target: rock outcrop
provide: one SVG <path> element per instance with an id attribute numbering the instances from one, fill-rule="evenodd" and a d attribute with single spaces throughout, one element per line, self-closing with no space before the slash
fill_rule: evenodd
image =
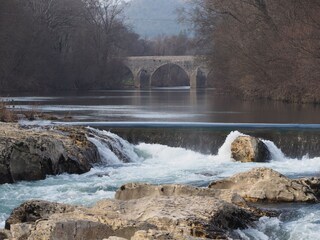
<path id="1" fill-rule="evenodd" d="M 11 183 L 22 180 L 38 180 L 43 179 L 48 175 L 55 175 L 63 173 L 79 174 L 84 173 L 90 170 L 93 164 L 98 163 L 100 159 L 96 146 L 86 139 L 87 132 L 86 128 L 74 127 L 32 128 L 34 129 L 23 128 L 16 124 L 0 123 L 0 184 L 5 183 Z"/>
<path id="2" fill-rule="evenodd" d="M 5 229 L 0 229 L 0 240 L 12 239 L 12 236 L 10 231 Z"/>
<path id="3" fill-rule="evenodd" d="M 292 181 L 302 185 L 309 187 L 313 192 L 315 196 L 316 196 L 319 201 L 320 199 L 320 178 L 318 177 L 313 177 L 309 178 L 305 178 L 295 179 Z"/>
<path id="4" fill-rule="evenodd" d="M 223 180 L 212 182 L 208 188 L 221 190 L 226 189 L 231 190 L 243 197 L 246 201 L 253 202 L 261 202 L 265 201 L 272 202 L 314 202 L 318 201 L 316 194 L 307 181 L 297 180 L 292 180 L 281 174 L 269 168 L 255 168 L 250 171 L 238 174 Z"/>
<path id="5" fill-rule="evenodd" d="M 236 160 L 236 161 L 247 162 L 265 162 L 269 160 L 270 160 L 270 153 L 267 147 L 262 141 L 257 138 L 249 136 L 239 136 L 232 142 L 231 146 L 231 150 L 232 158 Z"/>
<path id="6" fill-rule="evenodd" d="M 12 224 L 20 223 L 25 222 L 25 223 L 34 222 L 40 219 L 45 219 L 49 217 L 51 215 L 55 213 L 61 213 L 70 212 L 75 210 L 75 207 L 73 206 L 45 201 L 34 200 L 32 201 L 28 201 L 20 205 L 19 208 L 14 209 L 10 216 L 6 221 L 6 225 L 5 226 L 8 230 Z"/>
<path id="7" fill-rule="evenodd" d="M 118 190 L 117 199 L 109 199 L 101 201 L 91 208 L 75 207 L 62 204 L 34 201 L 28 202 L 15 209 L 6 223 L 6 227 L 14 238 L 19 239 L 37 240 L 44 239 L 58 240 L 95 239 L 119 239 L 119 238 L 136 240 L 159 239 L 182 239 L 226 239 L 234 235 L 233 229 L 244 228 L 250 225 L 266 212 L 251 210 L 231 203 L 231 197 L 225 197 L 226 201 L 219 198 L 225 196 L 219 190 L 209 189 L 202 191 L 198 188 L 178 185 L 171 185 L 155 186 L 144 184 L 128 184 Z"/>
<path id="8" fill-rule="evenodd" d="M 203 196 L 212 197 L 242 206 L 246 204 L 244 200 L 241 196 L 234 192 L 230 190 L 214 190 L 207 188 L 201 188 L 185 185 L 174 184 L 172 185 L 153 185 L 145 183 L 129 183 L 120 187 L 116 192 L 115 199 L 126 201 L 130 200 L 139 199 L 147 196 L 150 197 L 156 197 L 165 196 L 169 197 L 176 196 Z"/>

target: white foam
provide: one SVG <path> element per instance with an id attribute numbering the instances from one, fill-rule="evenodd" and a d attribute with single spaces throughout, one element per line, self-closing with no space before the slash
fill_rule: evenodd
<path id="1" fill-rule="evenodd" d="M 288 223 L 284 225 L 284 227 L 289 234 L 289 239 L 294 240 L 306 239 L 319 240 L 320 238 L 319 230 L 320 228 L 320 211 L 319 209 L 309 208 L 304 212 L 303 217 L 300 218 L 294 221 Z"/>
<path id="2" fill-rule="evenodd" d="M 242 230 L 236 230 L 235 232 L 239 234 L 242 239 L 249 239 L 247 240 L 255 239 L 259 240 L 282 239 L 284 239 L 280 237 L 286 232 L 282 230 L 282 222 L 277 218 L 261 217 L 254 228 L 252 227 Z"/>
<path id="3" fill-rule="evenodd" d="M 219 148 L 218 155 L 221 158 L 230 159 L 231 157 L 231 145 L 232 143 L 237 137 L 242 136 L 246 136 L 246 135 L 241 133 L 238 131 L 232 131 L 227 137 L 225 141 L 221 147 Z"/>
<path id="4" fill-rule="evenodd" d="M 320 224 L 320 215 L 319 204 L 311 207 L 303 207 L 298 210 L 300 217 L 298 216 L 293 217 L 293 219 L 289 219 L 285 222 L 280 221 L 278 218 L 273 218 L 263 217 L 259 220 L 254 228 L 252 227 L 242 230 L 236 230 L 235 232 L 243 239 L 259 239 L 263 240 L 267 239 L 274 240 L 286 239 L 291 240 L 319 240 L 320 238 L 319 232 Z"/>
<path id="5" fill-rule="evenodd" d="M 0 214 L 0 229 L 5 227 L 5 220 L 7 219 L 8 215 L 9 214 L 1 213 Z"/>
<path id="6" fill-rule="evenodd" d="M 266 140 L 262 140 L 263 142 L 267 147 L 271 155 L 271 159 L 275 161 L 282 161 L 286 159 L 285 155 L 284 154 L 281 150 L 281 149 L 276 146 L 272 141 Z"/>

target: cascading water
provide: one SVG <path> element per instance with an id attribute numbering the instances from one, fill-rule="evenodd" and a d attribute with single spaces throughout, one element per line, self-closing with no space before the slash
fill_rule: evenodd
<path id="1" fill-rule="evenodd" d="M 140 158 L 137 154 L 133 145 L 121 138 L 117 135 L 107 131 L 101 131 L 93 128 L 87 127 L 91 134 L 87 138 L 94 144 L 95 144 L 99 152 L 100 156 L 102 160 L 105 164 L 119 164 L 132 162 L 136 162 L 140 160 Z"/>
<path id="2" fill-rule="evenodd" d="M 147 182 L 156 184 L 167 183 L 175 183 L 190 184 L 198 186 L 207 186 L 209 182 L 257 167 L 270 167 L 290 177 L 295 177 L 316 175 L 320 169 L 320 158 L 311 158 L 293 159 L 287 158 L 273 142 L 263 140 L 271 152 L 272 160 L 267 163 L 244 163 L 234 162 L 231 158 L 231 143 L 235 138 L 244 134 L 236 131 L 230 133 L 216 155 L 207 155 L 182 148 L 176 148 L 158 144 L 141 143 L 137 145 L 133 145 L 111 132 L 89 128 L 88 139 L 98 147 L 103 163 L 96 166 L 88 173 L 81 175 L 68 175 L 50 176 L 44 180 L 33 182 L 20 182 L 16 184 L 8 184 L 0 185 L 0 217 L 1 227 L 13 208 L 25 201 L 31 199 L 38 199 L 90 206 L 102 198 L 112 198 L 117 188 L 126 182 Z M 256 227 L 237 232 L 244 239 L 320 239 L 316 233 L 320 226 L 320 220 L 317 215 L 320 211 L 320 205 L 308 205 L 293 210 L 299 213 L 291 217 L 279 218 L 261 218 Z"/>

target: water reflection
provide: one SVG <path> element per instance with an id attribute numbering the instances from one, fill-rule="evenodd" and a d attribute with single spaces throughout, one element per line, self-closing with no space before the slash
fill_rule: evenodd
<path id="1" fill-rule="evenodd" d="M 19 109 L 26 110 L 31 108 L 40 111 L 54 113 L 60 115 L 64 115 L 70 112 L 75 121 L 145 121 L 154 122 L 158 121 L 167 122 L 177 121 L 186 122 L 214 122 L 237 123 L 319 123 L 320 111 L 320 105 L 305 104 L 301 105 L 264 100 L 248 101 L 243 101 L 238 98 L 217 94 L 214 89 L 207 89 L 195 90 L 188 87 L 176 87 L 174 88 L 158 88 L 147 90 L 128 90 L 106 91 L 99 91 L 80 93 L 63 93 L 56 95 L 45 96 L 38 94 L 30 94 L 6 97 L 2 100 L 13 102 L 15 109 Z"/>

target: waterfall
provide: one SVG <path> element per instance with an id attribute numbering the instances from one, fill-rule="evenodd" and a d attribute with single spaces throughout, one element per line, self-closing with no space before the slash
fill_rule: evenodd
<path id="1" fill-rule="evenodd" d="M 101 158 L 104 163 L 114 165 L 132 162 L 136 162 L 140 161 L 140 158 L 136 152 L 134 145 L 131 144 L 117 135 L 112 133 L 108 131 L 95 129 L 88 126 L 89 133 L 88 140 L 95 144 L 99 152 Z"/>

